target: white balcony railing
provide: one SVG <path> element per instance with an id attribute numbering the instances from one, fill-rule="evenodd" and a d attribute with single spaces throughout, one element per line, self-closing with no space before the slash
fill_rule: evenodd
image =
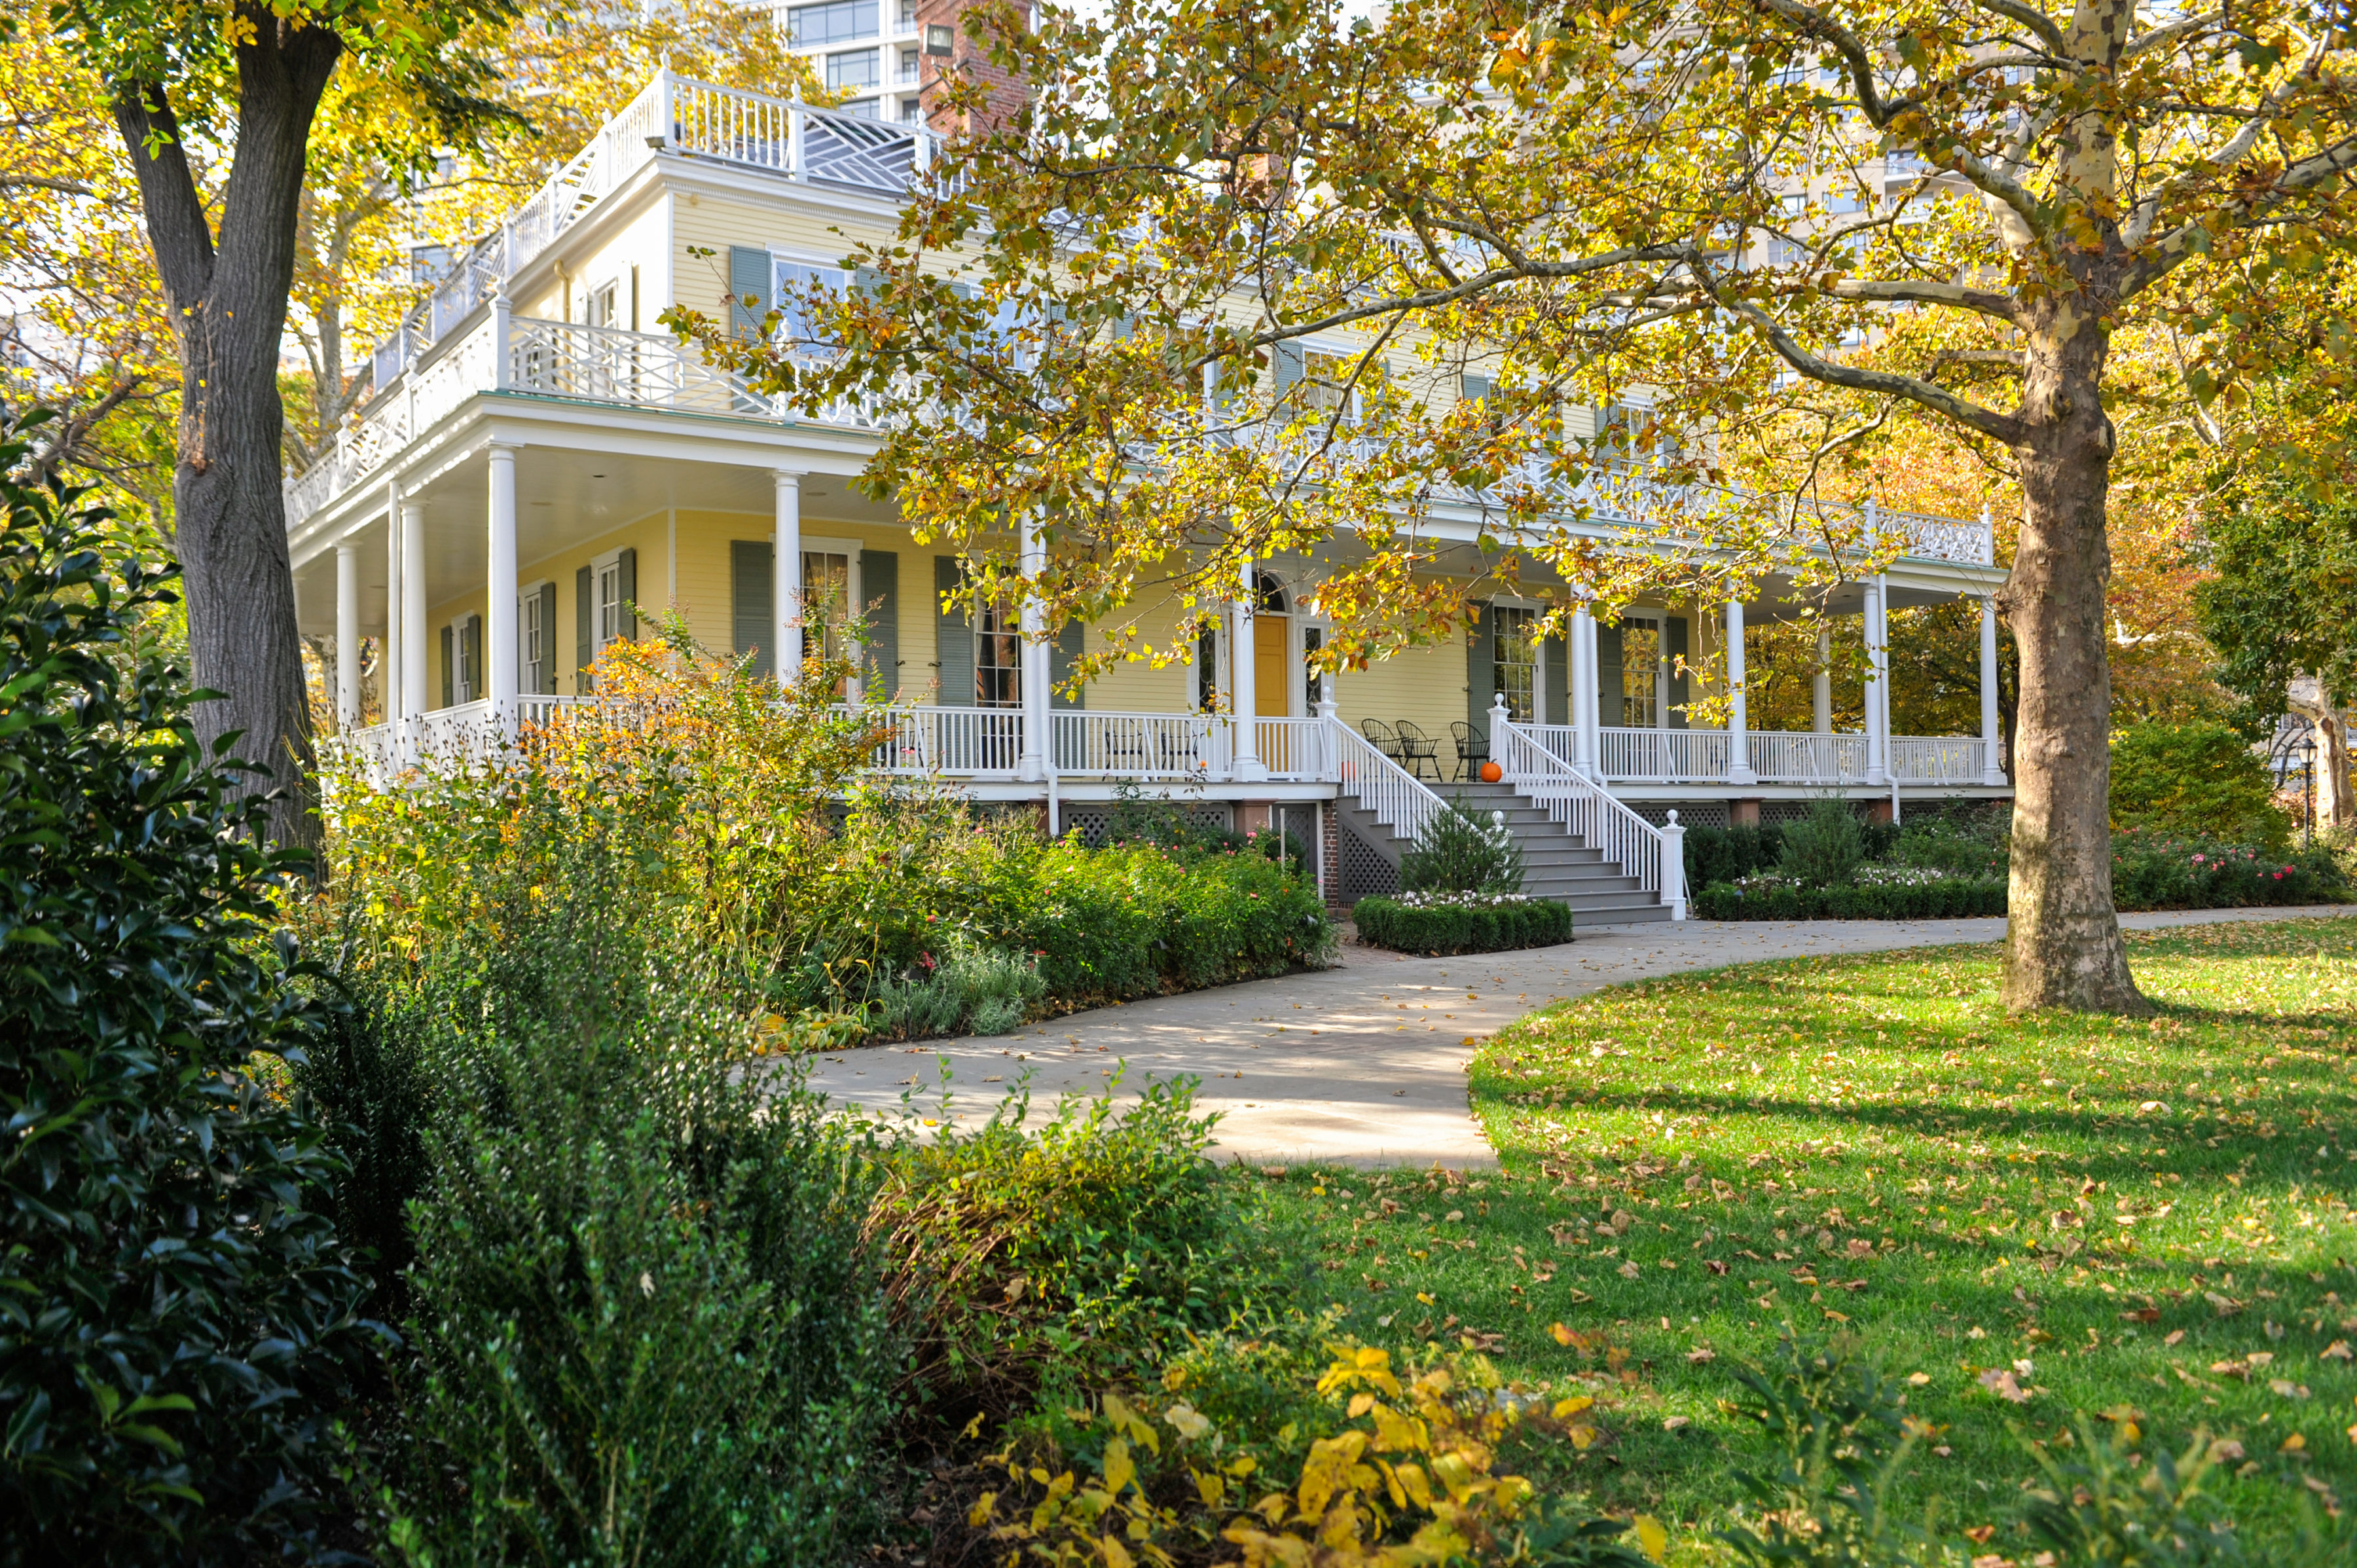
<path id="1" fill-rule="evenodd" d="M 1597 733 L 1599 768 L 1605 780 L 1615 784 L 1729 784 L 1729 740 L 1725 730 L 1601 728 Z M 1867 774 L 1867 737 L 1860 733 L 1747 732 L 1745 750 L 1755 782 L 1828 786 L 1862 785 Z M 1890 741 L 1891 769 L 1900 783 L 1976 785 L 1989 782 L 1986 745 L 1979 736 L 1894 737 Z M 1569 725 L 1521 725 L 1533 741 L 1567 763 L 1576 754 L 1577 732 Z"/>
<path id="2" fill-rule="evenodd" d="M 1981 783 L 1987 774 L 1986 742 L 1976 736 L 1922 737 L 1917 736 L 1892 736 L 1889 743 L 1892 771 L 1901 783 L 1972 784 Z"/>
<path id="3" fill-rule="evenodd" d="M 1779 732 L 1752 732 L 1748 738 L 1750 767 L 1761 781 L 1782 783 L 1852 783 L 1863 780 L 1867 769 L 1867 738 L 1862 734 Z"/>

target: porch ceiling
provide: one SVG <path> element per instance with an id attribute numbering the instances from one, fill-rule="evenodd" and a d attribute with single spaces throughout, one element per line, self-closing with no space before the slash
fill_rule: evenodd
<path id="1" fill-rule="evenodd" d="M 516 451 L 518 568 L 529 578 L 537 564 L 618 528 L 672 509 L 774 515 L 774 472 L 770 468 L 526 445 Z M 424 505 L 427 603 L 440 602 L 480 583 L 488 564 L 489 461 L 479 446 L 404 496 Z M 839 476 L 812 473 L 802 480 L 802 512 L 805 528 L 829 521 L 888 525 L 899 521 L 896 510 L 869 500 Z M 382 513 L 347 537 L 359 547 L 362 626 L 372 635 L 383 628 L 387 597 L 386 527 Z M 298 616 L 305 633 L 332 636 L 335 623 L 336 552 L 328 548 L 295 568 Z"/>

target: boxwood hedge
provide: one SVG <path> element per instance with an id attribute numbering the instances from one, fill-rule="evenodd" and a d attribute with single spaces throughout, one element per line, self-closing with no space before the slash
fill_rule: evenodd
<path id="1" fill-rule="evenodd" d="M 1362 941 L 1396 950 L 1442 955 L 1501 950 L 1563 943 L 1572 940 L 1573 913 L 1566 904 L 1538 898 L 1488 904 L 1411 904 L 1384 897 L 1361 898 L 1352 911 Z"/>

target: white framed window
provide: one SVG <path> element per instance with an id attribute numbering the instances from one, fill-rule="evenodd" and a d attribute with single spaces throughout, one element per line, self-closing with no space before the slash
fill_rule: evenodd
<path id="1" fill-rule="evenodd" d="M 1022 704 L 1022 638 L 1015 619 L 996 605 L 978 601 L 973 625 L 975 642 L 975 705 L 986 708 L 1017 708 Z"/>
<path id="2" fill-rule="evenodd" d="M 461 705 L 476 701 L 483 694 L 484 683 L 480 643 L 481 617 L 470 614 L 455 618 L 447 628 L 448 672 L 452 705 Z"/>
<path id="3" fill-rule="evenodd" d="M 841 295 L 849 287 L 849 275 L 843 268 L 790 255 L 773 253 L 772 297 L 780 310 L 779 342 L 790 346 L 817 344 L 823 329 L 812 318 L 802 296 L 814 291 L 823 295 Z"/>
<path id="4" fill-rule="evenodd" d="M 615 327 L 620 325 L 620 292 L 619 280 L 609 279 L 592 286 L 585 295 L 585 322 L 591 327 Z"/>
<path id="5" fill-rule="evenodd" d="M 554 690 L 554 627 L 547 623 L 546 610 L 553 602 L 553 596 L 544 592 L 544 585 L 536 583 L 522 589 L 518 596 L 518 639 L 519 687 L 522 692 L 534 693 Z"/>
<path id="6" fill-rule="evenodd" d="M 1504 695 L 1508 717 L 1517 724 L 1537 723 L 1542 703 L 1542 668 L 1537 646 L 1531 639 L 1538 611 L 1527 605 L 1501 601 L 1493 603 L 1491 609 L 1493 693 Z"/>
<path id="7" fill-rule="evenodd" d="M 787 8 L 788 29 L 792 45 L 802 47 L 853 41 L 876 37 L 881 31 L 878 0 L 827 0 L 823 3 L 797 5 Z"/>
<path id="8" fill-rule="evenodd" d="M 1620 623 L 1621 653 L 1620 728 L 1663 728 L 1669 696 L 1668 649 L 1663 618 L 1657 613 L 1632 612 L 1624 616 Z"/>
<path id="9" fill-rule="evenodd" d="M 806 652 L 835 660 L 857 660 L 859 646 L 851 634 L 852 622 L 866 613 L 860 570 L 860 544 L 853 540 L 804 536 L 802 541 L 801 602 Z M 860 683 L 856 677 L 838 685 L 838 693 L 853 701 L 858 697 Z"/>
<path id="10" fill-rule="evenodd" d="M 592 563 L 592 653 L 626 633 L 626 595 L 621 551 L 616 550 L 597 557 Z"/>
<path id="11" fill-rule="evenodd" d="M 880 85 L 879 50 L 871 48 L 832 54 L 826 57 L 825 81 L 828 89 L 856 91 L 872 89 Z M 843 113 L 856 113 L 856 106 L 845 105 Z"/>

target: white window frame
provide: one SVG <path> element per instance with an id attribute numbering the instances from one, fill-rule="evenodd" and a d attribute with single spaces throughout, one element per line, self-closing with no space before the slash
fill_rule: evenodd
<path id="1" fill-rule="evenodd" d="M 481 693 L 475 691 L 468 680 L 466 660 L 466 630 L 468 621 L 475 618 L 476 611 L 455 616 L 448 624 L 450 638 L 450 682 L 453 706 L 462 706 L 479 698 Z M 485 618 L 487 634 L 489 618 Z"/>
<path id="2" fill-rule="evenodd" d="M 866 615 L 860 542 L 856 540 L 805 534 L 800 540 L 802 554 L 840 554 L 846 557 L 845 615 L 854 618 Z M 813 607 L 803 604 L 800 609 L 804 625 L 805 647 L 813 629 L 823 636 L 824 628 L 814 622 Z M 846 699 L 855 703 L 861 699 L 864 682 L 856 673 L 847 684 Z M 799 564 L 795 579 L 798 594 L 806 586 L 806 562 Z"/>
<path id="3" fill-rule="evenodd" d="M 1544 644 L 1532 650 L 1532 724 L 1544 724 L 1547 708 L 1546 671 Z M 1501 608 L 1531 612 L 1534 621 L 1544 618 L 1548 607 L 1540 601 L 1516 596 L 1492 596 L 1489 603 L 1492 611 Z M 1496 650 L 1496 627 L 1493 619 L 1490 630 L 1492 666 L 1494 671 Z"/>
<path id="4" fill-rule="evenodd" d="M 554 686 L 555 641 L 555 626 L 536 627 L 534 623 L 540 612 L 544 588 L 552 585 L 551 580 L 543 578 L 522 586 L 518 591 L 516 618 L 518 684 L 523 693 L 532 694 Z M 544 682 L 531 652 L 531 639 L 536 630 L 540 637 L 543 659 L 547 662 L 549 680 Z"/>
<path id="5" fill-rule="evenodd" d="M 619 547 L 594 557 L 591 564 L 591 652 L 593 659 L 611 641 L 619 639 L 620 634 L 612 628 L 619 623 L 620 604 L 619 569 L 622 549 Z M 609 572 L 613 573 L 617 595 L 610 607 L 604 596 Z M 609 607 L 615 612 L 609 620 L 608 613 Z"/>
<path id="6" fill-rule="evenodd" d="M 1672 683 L 1669 671 L 1672 655 L 1668 646 L 1667 628 L 1670 617 L 1665 609 L 1636 608 L 1623 612 L 1619 624 L 1624 628 L 1633 622 L 1650 626 L 1655 632 L 1657 651 L 1654 669 L 1654 695 L 1655 723 L 1651 727 L 1655 730 L 1667 730 Z M 1624 648 L 1622 666 L 1623 690 L 1614 694 L 1617 698 L 1626 698 L 1627 665 Z"/>

